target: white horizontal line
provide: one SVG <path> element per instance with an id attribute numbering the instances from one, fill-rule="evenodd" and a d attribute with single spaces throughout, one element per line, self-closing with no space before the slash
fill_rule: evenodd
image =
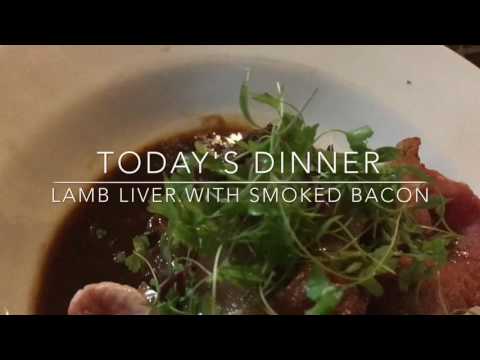
<path id="1" fill-rule="evenodd" d="M 142 184 L 425 184 L 428 182 L 422 181 L 54 181 L 53 184 L 123 184 L 127 185 Z"/>

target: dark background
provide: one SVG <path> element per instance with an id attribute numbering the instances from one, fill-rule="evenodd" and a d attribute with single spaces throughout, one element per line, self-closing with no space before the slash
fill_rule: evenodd
<path id="1" fill-rule="evenodd" d="M 480 45 L 449 45 L 449 47 L 463 56 L 476 65 L 480 67 Z"/>

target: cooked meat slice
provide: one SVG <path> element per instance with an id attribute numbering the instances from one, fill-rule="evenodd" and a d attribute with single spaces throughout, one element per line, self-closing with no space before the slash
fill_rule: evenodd
<path id="1" fill-rule="evenodd" d="M 433 178 L 433 183 L 431 187 L 431 195 L 440 194 L 449 200 L 446 207 L 445 218 L 449 226 L 455 231 L 462 232 L 464 229 L 472 224 L 480 221 L 480 199 L 477 197 L 469 186 L 463 183 L 453 181 L 445 177 L 436 171 L 430 170 L 425 170 L 428 175 Z"/>
<path id="2" fill-rule="evenodd" d="M 433 178 L 432 194 L 440 194 L 448 199 L 445 211 L 445 219 L 450 228 L 464 236 L 458 241 L 451 254 L 449 264 L 442 269 L 437 280 L 428 282 L 422 287 L 417 312 L 434 314 L 448 312 L 465 311 L 474 306 L 480 305 L 480 200 L 468 185 L 450 180 L 436 171 L 425 169 L 426 173 Z"/>
<path id="3" fill-rule="evenodd" d="M 335 310 L 335 314 L 340 315 L 361 315 L 366 314 L 369 301 L 369 296 L 365 294 L 363 290 L 362 290 L 357 287 L 351 288 L 346 291 L 342 300 Z"/>
<path id="4" fill-rule="evenodd" d="M 464 238 L 460 240 L 453 253 L 449 263 L 440 272 L 438 279 L 431 280 L 421 287 L 416 312 L 424 314 L 438 314 L 464 312 L 472 307 L 480 305 L 480 222 L 469 227 L 463 232 Z"/>
<path id="5" fill-rule="evenodd" d="M 396 162 L 400 164 L 413 165 L 413 166 L 417 165 L 421 165 L 419 151 L 421 144 L 421 139 L 417 137 L 412 138 L 408 138 L 403 140 L 397 144 L 397 148 L 400 150 L 400 154 L 399 158 Z"/>
<path id="6" fill-rule="evenodd" d="M 69 306 L 68 315 L 146 315 L 150 313 L 150 308 L 146 299 L 139 291 L 129 286 L 110 282 L 104 282 L 96 284 L 91 284 L 78 291 L 72 299 Z"/>
<path id="7" fill-rule="evenodd" d="M 308 298 L 306 294 L 306 288 L 310 272 L 310 267 L 305 267 L 298 272 L 298 273 L 285 288 L 280 290 L 274 297 L 272 302 L 272 306 L 277 313 L 287 315 L 303 315 L 305 311 L 313 306 L 312 302 Z"/>
<path id="8" fill-rule="evenodd" d="M 446 314 L 466 312 L 470 308 L 480 305 L 480 220 L 479 223 L 469 226 L 463 233 L 464 237 L 459 241 L 452 253 L 449 263 L 439 272 L 438 276 L 422 284 L 417 294 L 413 291 L 407 294 L 401 292 L 398 288 L 397 278 L 388 278 L 384 279 L 385 296 L 380 299 L 374 300 L 369 310 L 375 313 L 414 314 Z"/>
<path id="9" fill-rule="evenodd" d="M 310 267 L 305 266 L 286 287 L 277 293 L 272 302 L 274 310 L 280 314 L 291 315 L 302 315 L 314 305 L 308 298 L 306 294 L 306 288 L 310 273 Z M 358 315 L 366 313 L 369 298 L 364 292 L 357 288 L 351 288 L 346 291 L 342 300 L 335 310 L 334 314 L 339 315 Z"/>
<path id="10" fill-rule="evenodd" d="M 219 314 L 232 315 L 257 315 L 264 314 L 265 312 L 259 300 L 257 291 L 247 290 L 229 283 L 219 283 L 217 289 L 217 295 L 216 302 Z"/>
<path id="11" fill-rule="evenodd" d="M 404 313 L 437 314 L 450 313 L 460 311 L 465 311 L 474 306 L 480 305 L 480 200 L 466 184 L 453 181 L 445 177 L 436 171 L 430 170 L 422 166 L 423 171 L 433 179 L 431 186 L 431 195 L 440 194 L 448 199 L 445 211 L 445 219 L 449 227 L 463 236 L 451 251 L 449 263 L 441 270 L 436 278 L 425 282 L 420 288 L 417 294 L 404 294 L 399 291 L 396 278 L 384 279 L 386 294 L 382 299 L 373 301 L 371 311 L 385 313 Z M 415 158 L 414 154 L 410 153 L 410 158 Z"/>
<path id="12" fill-rule="evenodd" d="M 395 163 L 416 166 L 433 179 L 432 184 L 429 186 L 431 195 L 440 194 L 449 200 L 445 215 L 447 222 L 452 229 L 456 231 L 460 231 L 480 219 L 480 199 L 476 196 L 468 185 L 448 179 L 438 172 L 427 168 L 421 163 L 419 153 L 421 142 L 420 138 L 409 138 L 400 142 L 397 146 L 400 151 L 400 159 Z"/>
<path id="13" fill-rule="evenodd" d="M 439 273 L 437 277 L 423 283 L 416 293 L 413 291 L 407 294 L 401 292 L 398 287 L 398 280 L 394 277 L 386 277 L 382 282 L 385 289 L 385 295 L 380 299 L 373 299 L 368 311 L 379 313 L 395 313 L 440 314 L 466 311 L 472 307 L 480 305 L 480 200 L 466 184 L 453 181 L 445 177 L 438 172 L 428 169 L 421 163 L 419 155 L 420 139 L 416 138 L 406 139 L 397 145 L 402 154 L 397 164 L 402 164 L 416 166 L 427 175 L 431 177 L 433 181 L 429 184 L 430 196 L 439 194 L 448 199 L 445 211 L 445 220 L 452 229 L 464 236 L 454 247 L 451 252 L 449 262 Z M 419 223 L 424 224 L 428 219 L 427 212 L 416 216 Z"/>

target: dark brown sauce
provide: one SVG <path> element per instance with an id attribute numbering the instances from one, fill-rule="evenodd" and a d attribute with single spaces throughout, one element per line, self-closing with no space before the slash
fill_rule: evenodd
<path id="1" fill-rule="evenodd" d="M 146 209 L 146 204 L 140 202 L 130 203 L 119 203 L 119 185 L 101 185 L 109 188 L 110 200 L 106 203 L 90 202 L 77 204 L 60 226 L 47 252 L 41 273 L 37 293 L 34 299 L 34 312 L 38 314 L 66 314 L 69 303 L 75 292 L 90 283 L 110 281 L 137 286 L 143 280 L 143 275 L 135 275 L 128 271 L 125 266 L 114 261 L 114 254 L 122 251 L 131 252 L 132 237 L 148 230 L 152 223 L 148 223 L 152 216 Z M 192 151 L 195 137 L 215 132 L 220 135 L 228 135 L 232 133 L 248 131 L 248 126 L 224 121 L 221 117 L 210 117 L 205 119 L 204 126 L 197 130 L 181 134 L 148 147 L 139 152 L 142 158 L 142 164 L 146 164 L 146 151 L 159 151 L 172 159 L 180 151 Z M 98 179 L 104 181 L 163 181 L 163 175 L 148 175 L 143 166 L 135 175 L 125 175 L 118 168 L 110 171 L 108 176 Z M 145 190 L 150 185 L 131 185 Z M 129 186 L 121 185 L 125 191 L 129 191 Z"/>

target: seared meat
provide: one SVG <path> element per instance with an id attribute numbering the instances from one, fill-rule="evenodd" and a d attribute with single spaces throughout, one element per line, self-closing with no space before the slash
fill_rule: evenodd
<path id="1" fill-rule="evenodd" d="M 310 272 L 309 268 L 305 267 L 299 271 L 297 275 L 290 282 L 285 288 L 280 290 L 274 297 L 272 304 L 272 306 L 278 314 L 292 315 L 303 315 L 305 311 L 313 306 L 312 302 L 307 297 L 306 292 L 306 288 Z"/>
<path id="2" fill-rule="evenodd" d="M 445 216 L 448 224 L 453 230 L 461 232 L 468 226 L 476 222 L 480 221 L 480 200 L 473 192 L 468 185 L 448 179 L 436 171 L 426 168 L 420 161 L 419 150 L 421 143 L 420 138 L 410 138 L 404 140 L 398 144 L 401 154 L 401 159 L 396 163 L 417 166 L 427 175 L 433 179 L 433 183 L 430 187 L 431 195 L 440 194 L 449 200 L 446 210 Z"/>
<path id="3" fill-rule="evenodd" d="M 437 276 L 421 284 L 418 292 L 412 291 L 408 293 L 401 292 L 398 287 L 398 280 L 393 277 L 384 278 L 382 282 L 385 289 L 385 295 L 381 298 L 373 300 L 369 310 L 374 313 L 403 314 L 448 314 L 466 312 L 469 308 L 480 305 L 480 222 L 467 227 L 462 233 L 464 236 L 452 250 L 449 263 L 439 271 Z"/>
<path id="4" fill-rule="evenodd" d="M 150 308 L 146 299 L 141 293 L 132 287 L 110 282 L 104 282 L 96 284 L 91 284 L 78 291 L 72 299 L 69 306 L 68 315 L 146 315 L 150 313 Z"/>
<path id="5" fill-rule="evenodd" d="M 417 137 L 408 138 L 401 141 L 397 146 L 400 152 L 399 156 L 399 160 L 396 161 L 396 163 L 401 164 L 412 165 L 416 166 L 421 164 L 420 160 L 419 151 L 421 144 L 421 139 Z"/>
<path id="6" fill-rule="evenodd" d="M 480 304 L 480 222 L 471 226 L 463 231 L 464 238 L 458 244 L 452 254 L 449 264 L 442 269 L 437 279 L 430 280 L 422 286 L 419 294 L 419 298 L 415 309 L 417 313 L 428 314 L 438 314 L 464 312 L 470 308 Z"/>
<path id="7" fill-rule="evenodd" d="M 309 267 L 303 267 L 291 282 L 283 289 L 278 292 L 274 298 L 273 303 L 273 307 L 279 314 L 292 315 L 302 315 L 310 308 L 314 305 L 308 298 L 306 294 L 306 288 L 311 270 Z M 342 300 L 335 310 L 335 314 L 340 315 L 360 315 L 366 313 L 369 298 L 361 289 L 355 288 L 350 288 L 345 293 Z"/>
<path id="8" fill-rule="evenodd" d="M 434 179 L 434 183 L 432 187 L 432 194 L 438 193 L 449 199 L 446 209 L 445 217 L 448 224 L 452 229 L 460 233 L 461 233 L 470 225 L 474 223 L 480 222 L 480 199 L 476 196 L 468 185 L 458 182 L 453 181 L 443 176 L 439 173 L 435 171 L 426 169 L 426 173 Z"/>
<path id="9" fill-rule="evenodd" d="M 386 291 L 385 295 L 380 299 L 376 299 L 369 310 L 382 313 L 444 314 L 448 313 L 465 312 L 470 308 L 480 304 L 480 200 L 466 184 L 453 181 L 445 177 L 436 171 L 428 169 L 421 163 L 418 153 L 421 140 L 417 138 L 403 140 L 399 145 L 403 157 L 398 163 L 417 166 L 433 179 L 430 189 L 431 197 L 438 193 L 448 199 L 445 211 L 445 219 L 449 227 L 463 236 L 451 249 L 449 263 L 441 269 L 436 277 L 421 284 L 418 292 L 402 293 L 398 288 L 397 279 L 390 277 L 382 280 Z M 427 215 L 423 214 L 424 220 Z"/>
<path id="10" fill-rule="evenodd" d="M 429 175 L 434 178 L 433 192 L 441 194 L 449 200 L 446 206 L 445 218 L 448 225 L 463 236 L 452 250 L 449 264 L 442 269 L 437 279 L 429 281 L 422 286 L 419 295 L 416 312 L 429 314 L 450 313 L 458 311 L 465 311 L 469 308 L 480 304 L 480 200 L 467 185 L 449 180 L 436 171 L 426 170 Z"/>
<path id="11" fill-rule="evenodd" d="M 399 165 L 408 165 L 417 167 L 433 179 L 429 186 L 430 196 L 438 194 L 448 198 L 445 214 L 445 219 L 449 227 L 463 236 L 450 250 L 449 263 L 438 272 L 437 276 L 420 284 L 418 291 L 400 292 L 397 279 L 393 274 L 380 279 L 386 293 L 380 298 L 372 298 L 362 289 L 357 287 L 348 289 L 333 313 L 343 315 L 353 315 L 370 313 L 423 314 L 439 314 L 464 312 L 473 307 L 480 305 L 480 200 L 467 185 L 453 181 L 426 167 L 421 163 L 419 155 L 420 138 L 411 138 L 403 141 L 398 145 L 401 152 L 401 159 L 394 162 Z M 150 314 L 150 308 L 148 302 L 142 293 L 128 286 L 107 282 L 89 285 L 77 292 L 71 302 L 68 310 L 68 314 Z M 294 315 L 302 315 L 314 305 L 307 297 L 306 288 L 311 272 L 311 267 L 303 266 L 285 288 L 279 290 L 269 301 L 272 308 L 279 314 Z M 233 286 L 220 284 L 217 290 L 217 300 L 222 313 L 235 314 L 254 314 L 264 312 L 255 294 Z M 416 222 L 430 227 L 439 217 L 432 211 L 422 209 L 415 212 Z M 212 259 L 198 259 L 206 268 L 213 268 Z M 151 219 L 152 230 L 163 224 L 156 219 Z M 185 274 L 182 274 L 180 279 L 175 277 L 174 281 L 183 284 Z M 409 258 L 405 257 L 403 266 L 410 266 Z M 425 242 L 431 233 L 425 230 Z M 342 284 L 338 279 L 330 278 L 334 283 Z M 416 180 L 412 174 L 407 180 Z M 264 132 L 259 132 L 254 136 L 262 136 Z M 164 228 L 159 228 L 158 233 L 164 232 Z M 184 284 L 178 288 L 184 290 Z M 165 289 L 170 288 L 167 282 Z"/>

